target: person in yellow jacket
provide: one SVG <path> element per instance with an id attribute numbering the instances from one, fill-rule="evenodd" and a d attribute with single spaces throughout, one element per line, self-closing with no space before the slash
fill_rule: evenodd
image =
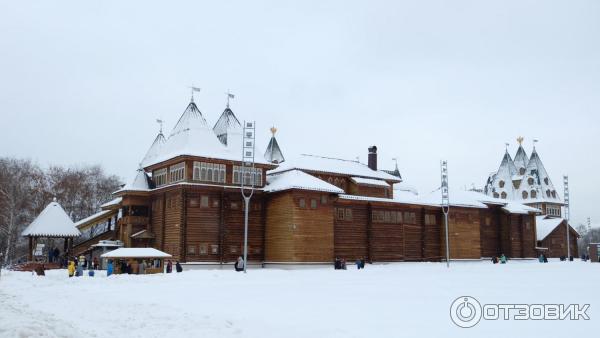
<path id="1" fill-rule="evenodd" d="M 69 261 L 68 270 L 69 277 L 73 277 L 75 272 L 75 265 L 73 261 Z"/>

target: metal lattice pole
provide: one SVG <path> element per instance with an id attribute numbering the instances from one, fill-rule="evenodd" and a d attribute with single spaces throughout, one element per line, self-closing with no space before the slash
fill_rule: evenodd
<path id="1" fill-rule="evenodd" d="M 446 259 L 447 267 L 449 267 L 450 259 L 449 241 L 448 218 L 449 209 L 450 205 L 449 200 L 448 175 L 447 161 L 442 159 L 441 164 L 441 188 L 442 202 L 441 204 L 444 215 L 445 223 L 445 235 L 446 255 Z"/>
<path id="2" fill-rule="evenodd" d="M 244 236 L 243 252 L 244 266 L 244 273 L 246 273 L 248 262 L 247 258 L 248 250 L 248 224 L 250 200 L 254 192 L 255 180 L 255 160 L 254 156 L 255 150 L 255 122 L 248 122 L 244 121 L 243 133 L 242 156 L 241 188 L 241 193 L 245 201 Z"/>
<path id="3" fill-rule="evenodd" d="M 568 176 L 564 174 L 563 180 L 564 178 L 563 184 L 564 182 L 564 191 L 565 213 L 566 225 L 567 237 L 566 235 L 567 241 L 567 245 L 568 253 L 567 258 L 569 261 L 571 256 L 570 239 L 570 231 L 569 227 L 570 215 L 570 202 L 569 189 Z"/>

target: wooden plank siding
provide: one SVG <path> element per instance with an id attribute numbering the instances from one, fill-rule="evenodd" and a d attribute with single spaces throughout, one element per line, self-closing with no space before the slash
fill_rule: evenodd
<path id="1" fill-rule="evenodd" d="M 560 225 L 555 228 L 550 234 L 539 243 L 541 247 L 549 248 L 546 252 L 546 256 L 549 258 L 557 258 L 568 255 L 568 250 L 566 236 L 567 236 L 566 229 L 566 225 L 564 220 Z M 570 229 L 571 255 L 577 258 L 579 253 L 578 252 L 577 241 L 578 235 L 576 231 L 569 227 Z"/>
<path id="2" fill-rule="evenodd" d="M 450 259 L 481 259 L 480 219 L 479 209 L 471 208 L 456 208 L 450 208 L 448 227 L 450 251 Z M 442 242 L 442 252 L 445 252 L 445 239 Z"/>
<path id="3" fill-rule="evenodd" d="M 321 193 L 305 191 L 284 191 L 271 196 L 268 203 L 265 236 L 265 245 L 266 249 L 265 258 L 266 262 L 332 262 L 334 257 L 334 240 L 333 207 L 329 199 L 326 204 L 321 203 Z M 316 209 L 311 208 L 311 200 L 316 200 Z M 304 200 L 304 208 L 300 204 L 300 199 Z"/>
<path id="4" fill-rule="evenodd" d="M 370 218 L 370 212 L 367 203 L 351 203 L 347 200 L 339 200 L 334 204 L 334 208 L 347 209 L 351 209 L 352 219 L 340 219 L 334 216 L 334 253 L 335 257 L 343 258 L 350 262 L 354 261 L 359 258 L 364 258 L 371 261 L 369 250 L 369 227 L 368 222 Z"/>

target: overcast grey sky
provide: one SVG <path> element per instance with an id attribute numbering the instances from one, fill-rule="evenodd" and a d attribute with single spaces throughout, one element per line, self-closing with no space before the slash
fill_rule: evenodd
<path id="1" fill-rule="evenodd" d="M 224 108 L 227 88 L 237 95 L 231 107 L 241 119 L 255 119 L 266 145 L 272 123 L 279 128 L 278 139 L 286 157 L 308 153 L 366 161 L 367 146 L 378 145 L 380 167 L 393 167 L 392 157 L 397 157 L 404 179 L 425 193 L 439 186 L 439 159 L 447 158 L 452 186 L 483 186 L 489 173 L 497 169 L 508 141 L 514 157 L 517 136 L 524 136 L 528 154 L 534 137 L 540 140 L 537 149 L 558 190 L 562 192 L 562 173 L 570 174 L 574 219 L 581 222 L 590 216 L 600 222 L 597 211 L 600 161 L 597 155 L 600 107 L 600 1 L 518 1 L 277 1 L 159 2 L 94 1 L 90 2 L 0 1 L 0 155 L 30 158 L 45 166 L 51 164 L 71 165 L 101 163 L 107 171 L 129 180 L 158 130 L 155 119 L 162 116 L 169 131 L 190 100 L 188 87 L 193 84 L 203 89 L 195 99 L 208 122 L 214 123 Z"/>

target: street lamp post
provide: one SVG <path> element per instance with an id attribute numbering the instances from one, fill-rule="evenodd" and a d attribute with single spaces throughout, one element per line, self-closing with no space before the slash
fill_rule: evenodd
<path id="1" fill-rule="evenodd" d="M 441 188 L 442 202 L 441 204 L 444 215 L 445 223 L 445 237 L 446 255 L 446 259 L 447 267 L 449 268 L 450 257 L 449 242 L 448 217 L 449 209 L 450 205 L 449 200 L 448 175 L 447 161 L 442 159 L 441 164 Z"/>

